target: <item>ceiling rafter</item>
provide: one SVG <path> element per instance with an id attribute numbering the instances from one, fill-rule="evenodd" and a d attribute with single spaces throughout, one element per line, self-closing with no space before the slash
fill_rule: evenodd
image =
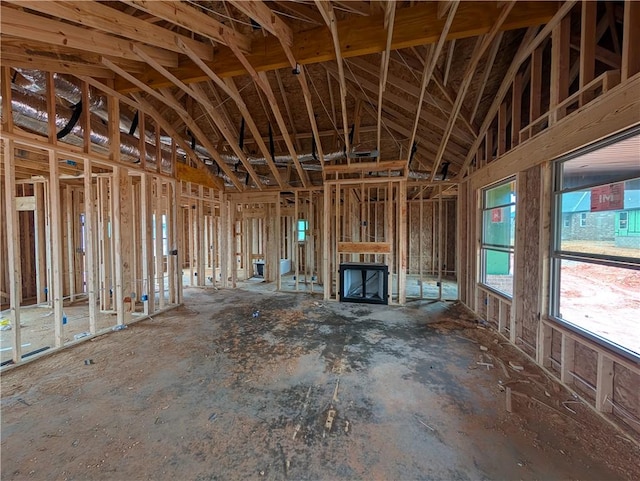
<path id="1" fill-rule="evenodd" d="M 345 148 L 347 155 L 347 163 L 350 163 L 349 154 L 351 150 L 348 129 L 348 115 L 346 107 L 346 87 L 344 73 L 344 68 L 336 17 L 333 8 L 329 2 L 324 2 L 321 0 L 315 0 L 316 4 L 322 15 L 330 31 L 336 60 L 338 66 L 341 104 L 343 125 L 343 129 Z"/>
<path id="2" fill-rule="evenodd" d="M 122 102 L 137 110 L 141 111 L 152 117 L 155 122 L 170 136 L 175 140 L 178 145 L 183 149 L 195 164 L 196 168 L 213 183 L 220 189 L 224 189 L 224 184 L 221 179 L 213 174 L 203 162 L 199 155 L 195 152 L 178 132 L 151 103 L 144 99 L 140 93 L 132 93 L 133 100 L 125 95 L 121 94 L 103 83 L 89 76 L 78 76 L 79 79 L 109 95 L 113 96 Z"/>
<path id="3" fill-rule="evenodd" d="M 282 20 L 265 4 L 261 0 L 253 1 L 239 1 L 233 0 L 232 2 L 236 7 L 255 20 L 262 24 L 262 21 L 270 26 L 266 27 L 272 34 L 277 36 L 284 51 L 290 66 L 297 77 L 301 87 L 310 124 L 316 140 L 317 155 L 320 161 L 322 167 L 324 167 L 324 155 L 321 140 L 319 134 L 313 106 L 304 67 L 300 66 L 295 57 L 292 49 L 293 33 L 287 24 Z M 288 106 L 285 98 L 285 106 L 288 111 Z"/>
<path id="4" fill-rule="evenodd" d="M 263 186 L 257 174 L 249 162 L 245 154 L 239 147 L 237 138 L 226 123 L 219 112 L 215 109 L 202 89 L 199 84 L 194 84 L 190 87 L 185 84 L 166 69 L 156 62 L 144 52 L 133 46 L 134 52 L 150 66 L 166 77 L 176 86 L 192 98 L 198 102 L 212 120 L 222 135 L 227 141 L 235 154 L 239 159 L 258 189 L 262 190 Z"/>
<path id="5" fill-rule="evenodd" d="M 395 2 L 389 0 L 386 7 L 384 24 L 387 31 L 387 38 L 385 50 L 382 53 L 379 80 L 378 108 L 377 117 L 377 147 L 378 153 L 377 161 L 380 161 L 381 147 L 381 127 L 382 113 L 383 93 L 385 92 L 387 80 L 390 57 L 390 52 L 393 35 L 396 7 Z"/>
<path id="6" fill-rule="evenodd" d="M 252 116 L 249 112 L 245 104 L 241 99 L 240 94 L 233 78 L 229 78 L 224 80 L 227 87 L 232 93 L 232 98 L 234 99 L 252 135 L 267 163 L 278 184 L 281 188 L 285 187 L 285 183 L 283 181 L 272 156 L 268 149 Z"/>
<path id="7" fill-rule="evenodd" d="M 232 41 L 238 48 L 244 52 L 251 52 L 251 39 L 216 20 L 195 8 L 190 6 L 184 2 L 152 0 L 119 0 L 126 4 L 140 9 L 150 14 L 191 31 L 222 44 L 226 45 L 227 42 Z"/>
<path id="8" fill-rule="evenodd" d="M 473 107 L 471 111 L 469 119 L 472 123 L 475 118 L 478 109 L 492 69 L 502 40 L 503 34 L 501 31 L 496 37 L 494 41 L 483 68 L 484 68 L 482 77 L 476 96 Z"/>
<path id="9" fill-rule="evenodd" d="M 480 60 L 497 35 L 502 24 L 507 18 L 510 12 L 515 5 L 515 0 L 506 3 L 502 8 L 497 20 L 488 33 L 481 37 L 479 37 L 471 59 L 465 70 L 450 117 L 437 153 L 432 169 L 431 180 L 435 180 L 435 176 L 443 157 L 447 144 L 449 140 L 456 120 L 460 112 L 465 97 L 475 73 Z"/>
<path id="10" fill-rule="evenodd" d="M 129 60 L 138 60 L 130 49 L 130 41 L 97 31 L 93 31 L 82 27 L 65 24 L 55 20 L 18 10 L 14 8 L 2 5 L 0 9 L 1 34 L 29 40 L 36 39 L 41 42 L 62 47 L 86 51 L 117 58 L 123 58 Z M 178 54 L 167 50 L 153 47 L 145 47 L 150 55 L 164 66 L 178 67 Z"/>
<path id="11" fill-rule="evenodd" d="M 567 0 L 562 5 L 551 20 L 535 35 L 535 29 L 529 28 L 512 62 L 503 79 L 502 83 L 495 96 L 493 102 L 488 110 L 482 125 L 479 130 L 479 134 L 476 140 L 469 150 L 469 152 L 456 178 L 459 181 L 465 173 L 475 155 L 505 96 L 508 91 L 515 76 L 521 65 L 531 54 L 549 35 L 553 29 L 571 10 L 578 0 Z"/>
<path id="12" fill-rule="evenodd" d="M 421 112 L 424 98 L 428 85 L 443 47 L 457 11 L 459 1 L 454 1 L 448 10 L 447 19 L 444 25 L 437 43 L 429 49 L 429 56 L 425 60 L 424 68 L 421 81 L 420 89 L 420 93 L 416 109 L 411 135 L 409 139 L 407 160 L 410 162 Z M 453 117 L 453 112 L 450 117 Z"/>
<path id="13" fill-rule="evenodd" d="M 409 117 L 411 113 L 415 110 L 415 102 L 390 92 L 386 92 L 386 97 L 393 105 L 406 111 L 405 117 Z M 375 83 L 364 78 L 355 78 L 351 72 L 346 72 L 346 79 L 375 96 L 377 92 L 378 85 Z M 446 120 L 436 117 L 425 109 L 421 109 L 420 114 L 421 123 L 430 125 L 444 131 L 446 124 Z M 460 143 L 459 151 L 466 156 L 466 146 L 474 140 L 470 138 L 465 139 L 461 142 L 457 141 L 451 143 L 457 147 Z M 327 70 L 337 77 L 337 69 L 331 65 L 326 65 Z M 384 110 L 388 111 L 389 107 L 385 106 Z M 407 134 L 407 139 L 411 136 Z"/>
<path id="14" fill-rule="evenodd" d="M 286 123 L 278 106 L 277 101 L 265 73 L 256 71 L 245 56 L 236 46 L 231 43 L 230 47 L 258 86 L 266 95 L 277 123 L 282 134 L 286 145 L 304 187 L 309 187 L 310 181 L 307 172 L 302 168 L 296 152 L 291 140 Z"/>
<path id="15" fill-rule="evenodd" d="M 436 18 L 436 7 L 434 2 L 418 2 L 415 6 L 397 9 L 391 50 L 433 43 L 438 40 L 443 21 Z M 341 52 L 346 59 L 384 51 L 386 38 L 381 16 L 360 16 L 338 22 L 337 28 L 341 44 Z M 326 25 L 294 33 L 292 52 L 299 65 L 325 62 L 336 57 L 331 35 Z M 454 21 L 447 39 L 473 37 L 487 32 L 495 19 L 494 11 L 487 11 L 484 2 L 464 2 L 459 7 L 459 16 L 465 20 Z M 504 30 L 521 28 L 544 23 L 552 17 L 558 6 L 553 2 L 540 2 L 524 0 L 518 2 L 503 25 Z M 263 71 L 284 68 L 290 63 L 278 39 L 270 36 L 252 38 L 252 52 L 248 57 L 253 67 L 259 71 Z M 216 51 L 216 61 L 209 65 L 221 77 L 245 75 L 247 71 L 230 49 L 220 45 Z M 186 83 L 204 81 L 205 77 L 198 67 L 189 61 L 181 63 L 176 75 Z M 150 70 L 139 77 L 148 85 L 156 88 L 170 84 L 161 76 Z M 116 89 L 122 92 L 130 91 L 133 87 L 127 82 L 116 82 Z M 150 0 L 149 5 L 157 3 Z"/>
<path id="16" fill-rule="evenodd" d="M 197 140 L 205 148 L 215 161 L 218 166 L 227 176 L 232 184 L 240 191 L 245 190 L 245 186 L 240 182 L 234 172 L 230 169 L 228 164 L 222 159 L 218 151 L 194 119 L 188 114 L 185 112 L 179 114 L 184 122 Z M 178 102 L 168 88 L 163 88 L 159 91 L 169 102 L 174 103 Z"/>
<path id="17" fill-rule="evenodd" d="M 126 71 L 115 64 L 105 57 L 102 57 L 101 62 L 105 66 L 124 78 L 133 83 L 143 91 L 155 98 L 161 102 L 165 103 L 179 114 L 185 114 L 187 113 L 183 106 L 178 101 L 174 102 L 168 102 L 166 98 L 160 94 L 154 89 L 148 86 Z"/>
<path id="18" fill-rule="evenodd" d="M 36 11 L 64 19 L 75 23 L 111 34 L 121 36 L 136 42 L 180 53 L 175 41 L 179 39 L 186 44 L 202 58 L 208 61 L 213 61 L 213 50 L 212 46 L 172 32 L 164 28 L 151 24 L 120 11 L 97 2 L 65 2 L 50 0 L 46 1 L 32 0 L 7 0 L 7 2 Z"/>
<path id="19" fill-rule="evenodd" d="M 414 97 L 418 98 L 420 93 L 420 87 L 390 73 L 388 75 L 389 83 L 400 90 Z M 430 95 L 427 90 L 426 97 L 426 103 L 436 108 L 446 116 L 451 111 L 451 105 L 447 101 L 436 96 Z M 348 59 L 348 65 L 354 65 L 358 68 L 374 76 L 378 75 L 377 67 L 374 63 L 361 59 Z M 457 127 L 454 131 L 454 135 L 461 140 L 471 142 L 475 139 L 476 131 L 467 126 L 468 131 Z M 435 117 L 433 121 L 438 125 L 441 120 L 439 117 Z M 434 71 L 434 75 L 433 79 L 437 86 L 438 83 Z M 415 109 L 415 104 L 411 111 L 412 113 Z"/>

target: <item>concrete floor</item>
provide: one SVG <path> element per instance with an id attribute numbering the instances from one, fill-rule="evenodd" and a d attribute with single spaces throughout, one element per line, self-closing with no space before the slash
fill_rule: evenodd
<path id="1" fill-rule="evenodd" d="M 489 479 L 572 479 L 591 480 L 640 479 L 638 447 L 578 402 L 571 405 L 576 417 L 562 408 L 561 401 L 572 397 L 490 331 L 478 328 L 469 314 L 454 303 L 416 301 L 405 307 L 323 302 L 318 296 L 263 292 L 259 283 L 246 290 L 186 289 L 184 307 L 2 373 L 2 479 L 146 480 L 289 479 L 466 480 Z M 505 384 L 514 388 L 512 413 L 505 412 Z M 509 359 L 526 367 L 522 373 L 506 370 Z"/>

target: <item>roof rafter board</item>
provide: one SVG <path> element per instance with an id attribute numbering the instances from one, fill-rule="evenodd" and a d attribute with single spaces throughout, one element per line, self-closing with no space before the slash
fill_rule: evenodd
<path id="1" fill-rule="evenodd" d="M 278 106 L 277 101 L 265 73 L 256 71 L 246 57 L 234 44 L 230 46 L 236 56 L 242 63 L 249 73 L 256 84 L 265 94 L 271 106 L 272 112 L 281 131 L 283 138 L 295 165 L 298 174 L 304 186 L 308 187 L 310 183 L 308 175 L 301 165 L 287 129 L 285 121 Z"/>
<path id="2" fill-rule="evenodd" d="M 468 168 L 478 149 L 489 127 L 493 122 L 498 109 L 510 88 L 513 80 L 521 65 L 533 52 L 550 34 L 553 28 L 571 11 L 577 0 L 567 0 L 558 10 L 554 16 L 532 40 L 536 32 L 531 29 L 528 30 L 509 68 L 504 77 L 501 85 L 497 92 L 493 102 L 488 110 L 483 123 L 480 129 L 478 137 L 470 149 L 462 168 L 459 173 L 457 180 L 461 180 L 460 178 Z"/>
<path id="3" fill-rule="evenodd" d="M 500 27 L 506 19 L 508 15 L 515 5 L 515 0 L 512 0 L 504 5 L 499 16 L 494 25 L 486 35 L 478 38 L 477 46 L 474 50 L 472 57 L 467 67 L 456 98 L 449 121 L 439 148 L 432 170 L 431 180 L 435 179 L 436 172 L 440 165 L 456 119 L 459 115 L 462 103 L 470 86 L 481 58 L 499 33 Z"/>
<path id="4" fill-rule="evenodd" d="M 299 70 L 297 76 L 302 90 L 306 108 L 312 130 L 317 140 L 316 145 L 318 156 L 322 166 L 324 165 L 324 155 L 315 118 L 313 106 L 304 68 L 298 69 L 298 63 L 292 49 L 292 43 L 293 33 L 287 24 L 283 21 L 265 4 L 261 1 L 231 1 L 237 8 L 262 25 L 279 39 L 282 48 L 289 62 L 289 66 Z M 288 114 L 289 108 L 283 92 L 283 97 Z M 280 85 L 279 76 L 278 81 Z"/>
<path id="5" fill-rule="evenodd" d="M 456 93 L 451 85 L 447 86 L 444 85 L 444 77 L 437 64 L 433 73 L 432 80 L 444 98 L 444 104 L 442 101 L 437 105 L 444 105 L 443 110 L 450 111 L 455 100 Z M 416 47 L 412 47 L 415 57 L 415 61 L 411 61 L 412 58 L 404 59 L 403 65 L 420 72 L 424 69 L 424 63 L 423 56 L 419 54 Z M 463 124 L 475 138 L 477 134 L 477 127 L 471 123 L 469 119 L 470 115 L 464 107 L 461 110 L 461 114 L 459 117 Z M 418 62 L 419 67 L 410 64 Z M 434 101 L 438 103 L 438 99 L 434 97 Z"/>
<path id="6" fill-rule="evenodd" d="M 381 122 L 382 114 L 383 94 L 386 88 L 392 38 L 394 26 L 396 6 L 394 2 L 388 2 L 385 17 L 385 27 L 387 30 L 387 40 L 385 49 L 382 53 L 381 64 L 380 66 L 378 104 L 377 125 L 377 148 L 380 153 L 381 149 Z M 379 156 L 377 160 L 381 160 Z"/>
<path id="7" fill-rule="evenodd" d="M 0 57 L 2 60 L 2 65 L 10 67 L 36 69 L 46 71 L 52 71 L 58 73 L 76 75 L 89 75 L 105 79 L 115 79 L 115 73 L 109 69 L 105 68 L 97 67 L 93 64 L 79 62 L 34 55 L 26 52 L 23 48 L 8 46 L 3 42 L 0 51 Z"/>
<path id="8" fill-rule="evenodd" d="M 156 62 L 143 51 L 134 46 L 132 48 L 147 64 L 170 80 L 175 85 L 200 104 L 200 107 L 205 110 L 223 136 L 229 143 L 234 152 L 238 157 L 254 182 L 257 188 L 261 190 L 262 186 L 261 182 L 255 171 L 242 151 L 237 144 L 238 140 L 228 127 L 221 115 L 211 104 L 206 94 L 197 83 L 189 87 Z"/>
<path id="9" fill-rule="evenodd" d="M 224 44 L 228 41 L 233 41 L 236 46 L 241 50 L 245 52 L 251 51 L 251 39 L 248 37 L 237 32 L 206 14 L 194 8 L 183 2 L 171 1 L 145 0 L 121 0 L 122 2 L 140 9 L 150 14 L 177 25 L 220 43 Z"/>
<path id="10" fill-rule="evenodd" d="M 173 104 L 154 89 L 146 85 L 135 77 L 116 65 L 104 56 L 100 59 L 104 65 L 122 77 L 134 83 L 143 91 L 170 107 L 179 114 L 183 113 L 186 114 L 186 110 L 182 106 L 177 100 Z"/>
<path id="11" fill-rule="evenodd" d="M 420 87 L 409 82 L 397 76 L 389 74 L 389 83 L 395 87 L 417 98 L 419 97 L 419 91 Z M 466 120 L 466 114 L 462 114 L 461 118 L 464 124 L 467 127 L 468 133 L 465 129 L 456 127 L 455 133 L 459 138 L 471 142 L 475 139 L 476 129 Z M 428 93 L 426 103 L 435 107 L 440 111 L 447 113 L 451 111 L 452 102 L 448 102 Z M 349 65 L 354 65 L 366 72 L 377 76 L 375 65 L 364 59 L 359 58 L 349 59 Z M 433 82 L 438 86 L 439 82 L 437 76 L 437 72 L 434 72 Z"/>
<path id="12" fill-rule="evenodd" d="M 409 161 L 411 156 L 421 113 L 424 96 L 439 57 L 456 14 L 459 2 L 457 1 L 449 4 L 448 14 L 439 38 L 437 43 L 429 49 L 429 59 L 425 59 L 421 82 L 420 91 L 414 117 L 412 132 L 409 139 L 408 148 L 408 155 L 407 160 Z M 452 113 L 451 117 L 458 115 Z"/>
<path id="13" fill-rule="evenodd" d="M 437 42 L 444 20 L 436 19 L 435 6 L 432 2 L 421 2 L 414 6 L 397 10 L 391 50 Z M 386 33 L 383 27 L 383 16 L 356 17 L 338 23 L 337 28 L 343 56 L 347 58 L 382 52 L 386 45 Z M 462 2 L 448 36 L 447 40 L 477 36 L 488 32 L 498 14 L 494 2 Z M 293 34 L 292 53 L 300 65 L 324 62 L 335 59 L 331 36 L 325 25 Z M 519 1 L 502 26 L 503 31 L 546 23 L 557 10 L 554 2 Z M 289 60 L 275 36 L 253 39 L 252 52 L 246 56 L 256 71 L 263 71 L 284 68 L 289 65 Z M 216 62 L 210 65 L 213 71 L 222 78 L 237 75 L 246 75 L 248 71 L 230 49 L 220 46 L 215 53 Z M 173 73 L 186 83 L 203 81 L 206 75 L 192 62 L 182 62 Z M 145 72 L 140 78 L 148 85 L 155 87 L 170 85 L 166 79 L 154 72 Z M 135 86 L 117 79 L 116 88 L 120 91 L 136 90 Z"/>
<path id="14" fill-rule="evenodd" d="M 37 15 L 24 12 L 2 5 L 0 9 L 0 18 L 2 34 L 22 38 L 27 40 L 35 38 L 39 42 L 86 51 L 109 56 L 123 58 L 130 60 L 138 60 L 136 56 L 130 49 L 130 41 L 99 32 L 80 27 L 73 26 Z M 178 67 L 178 54 L 170 51 L 153 47 L 145 47 L 150 55 L 163 66 Z"/>
<path id="15" fill-rule="evenodd" d="M 330 3 L 324 2 L 320 0 L 314 0 L 323 17 L 331 34 L 331 38 L 334 49 L 334 53 L 338 68 L 338 80 L 340 88 L 340 93 L 345 149 L 349 153 L 351 150 L 350 141 L 349 137 L 348 116 L 346 105 L 346 96 L 347 96 L 344 72 L 344 61 L 342 53 L 342 47 L 340 43 L 340 35 L 338 29 L 338 23 L 333 8 Z M 346 162 L 350 162 L 349 156 Z"/>
<path id="16" fill-rule="evenodd" d="M 391 92 L 387 90 L 384 95 L 391 103 L 407 111 L 407 118 L 415 111 L 415 103 Z M 420 118 L 424 121 L 444 131 L 447 121 L 436 115 L 432 112 L 422 108 L 420 111 Z M 348 71 L 346 78 L 368 91 L 375 94 L 378 86 L 374 83 L 369 81 L 364 78 L 356 78 Z M 452 135 L 459 141 L 465 145 L 474 141 L 476 137 L 472 137 L 462 129 L 456 128 Z M 329 64 L 325 65 L 327 70 L 337 74 L 337 72 L 334 67 Z M 395 85 L 393 76 L 390 81 L 394 85 Z"/>
<path id="17" fill-rule="evenodd" d="M 249 0 L 226 0 L 249 17 L 255 20 L 266 30 L 279 39 L 281 43 L 290 46 L 293 44 L 293 37 L 292 32 L 288 25 L 279 17 L 265 4 L 261 1 Z"/>
<path id="18" fill-rule="evenodd" d="M 501 31 L 496 37 L 487 58 L 484 66 L 484 70 L 481 82 L 479 86 L 476 98 L 474 102 L 474 105 L 470 115 L 470 121 L 473 122 L 480 104 L 484 90 L 486 87 L 498 50 L 500 46 L 503 35 Z"/>
<path id="19" fill-rule="evenodd" d="M 179 39 L 186 44 L 202 58 L 209 61 L 213 61 L 213 46 L 192 39 L 188 37 L 177 34 L 166 29 L 149 23 L 105 5 L 95 2 L 75 2 L 28 0 L 7 0 L 7 2 L 36 11 L 64 19 L 88 27 L 129 39 L 133 41 L 175 52 L 180 53 L 175 41 Z"/>
<path id="20" fill-rule="evenodd" d="M 251 132 L 253 137 L 266 161 L 271 171 L 281 188 L 285 186 L 275 163 L 262 137 L 256 124 L 248 110 L 244 102 L 236 102 L 241 114 L 245 120 L 246 124 Z M 225 79 L 225 83 L 231 94 L 231 98 L 240 98 L 240 93 L 235 85 L 235 81 L 231 78 Z"/>
<path id="21" fill-rule="evenodd" d="M 229 178 L 232 183 L 238 190 L 243 191 L 244 188 L 234 173 L 230 169 L 228 165 L 221 157 L 218 151 L 192 117 L 185 112 L 183 113 L 178 112 L 178 114 L 197 139 L 205 148 L 216 162 L 220 168 Z M 164 88 L 160 92 L 172 103 L 177 103 L 177 100 L 168 89 Z"/>

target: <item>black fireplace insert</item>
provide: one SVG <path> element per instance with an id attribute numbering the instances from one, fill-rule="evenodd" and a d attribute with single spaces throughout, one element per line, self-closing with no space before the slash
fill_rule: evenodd
<path id="1" fill-rule="evenodd" d="M 388 304 L 388 269 L 387 265 L 378 263 L 342 263 L 340 266 L 340 302 L 351 302 L 381 304 Z"/>

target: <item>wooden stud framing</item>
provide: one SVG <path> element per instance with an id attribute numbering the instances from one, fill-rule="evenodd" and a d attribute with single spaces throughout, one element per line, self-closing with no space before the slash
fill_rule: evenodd
<path id="1" fill-rule="evenodd" d="M 640 28 L 637 27 L 640 25 L 640 4 L 632 0 L 625 0 L 624 9 L 624 23 L 622 55 L 621 77 L 623 81 L 632 77 L 640 71 Z"/>
<path id="2" fill-rule="evenodd" d="M 54 316 L 54 339 L 55 347 L 61 347 L 63 343 L 63 279 L 62 256 L 62 243 L 53 241 L 51 248 L 51 278 L 50 291 L 53 291 L 52 296 L 52 301 Z M 54 151 L 50 150 L 48 153 L 49 159 L 49 193 L 50 197 L 49 202 L 50 209 L 49 213 L 50 235 L 52 240 L 62 239 L 61 203 L 58 158 Z"/>

